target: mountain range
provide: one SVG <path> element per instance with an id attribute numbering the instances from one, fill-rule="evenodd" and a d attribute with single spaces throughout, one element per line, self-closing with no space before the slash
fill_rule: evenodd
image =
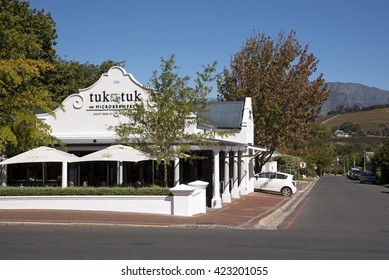
<path id="1" fill-rule="evenodd" d="M 336 110 L 340 106 L 352 108 L 357 106 L 361 108 L 368 107 L 376 105 L 380 105 L 389 104 L 389 91 L 354 83 L 329 82 L 327 83 L 331 91 L 331 92 L 327 100 L 323 104 L 319 115 L 326 115 L 330 112 Z"/>

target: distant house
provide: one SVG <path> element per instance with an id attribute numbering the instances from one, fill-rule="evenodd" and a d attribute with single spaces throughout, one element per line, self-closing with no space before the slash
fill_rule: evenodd
<path id="1" fill-rule="evenodd" d="M 336 130 L 334 133 L 334 137 L 341 138 L 345 138 L 350 137 L 352 136 L 348 133 L 346 133 L 342 130 Z"/>

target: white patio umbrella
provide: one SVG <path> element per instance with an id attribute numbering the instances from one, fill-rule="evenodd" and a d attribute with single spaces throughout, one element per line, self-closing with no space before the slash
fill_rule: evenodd
<path id="1" fill-rule="evenodd" d="M 77 160 L 78 162 L 97 161 L 116 161 L 121 162 L 125 161 L 130 162 L 138 162 L 142 161 L 151 160 L 152 158 L 147 154 L 131 147 L 120 145 L 114 145 L 98 151 L 97 151 L 82 157 Z"/>
<path id="2" fill-rule="evenodd" d="M 118 185 L 123 183 L 123 167 L 122 162 L 138 162 L 142 161 L 153 160 L 151 156 L 143 152 L 128 146 L 120 145 L 114 145 L 101 150 L 100 150 L 84 156 L 78 159 L 77 162 L 105 161 L 117 161 L 117 175 L 118 173 L 117 181 Z"/>
<path id="3" fill-rule="evenodd" d="M 0 165 L 16 164 L 25 163 L 37 163 L 58 162 L 62 162 L 62 180 L 61 185 L 63 188 L 67 186 L 67 164 L 70 162 L 74 162 L 78 160 L 78 157 L 72 154 L 67 153 L 56 149 L 44 146 L 39 147 L 20 154 L 0 162 Z"/>

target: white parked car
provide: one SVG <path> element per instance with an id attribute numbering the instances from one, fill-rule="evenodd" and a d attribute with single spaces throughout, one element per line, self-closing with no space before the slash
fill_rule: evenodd
<path id="1" fill-rule="evenodd" d="M 297 189 L 296 187 L 296 183 L 293 179 L 293 175 L 285 173 L 277 172 L 262 172 L 254 175 L 254 189 L 259 190 L 265 191 L 278 192 L 285 196 L 290 196 L 296 193 Z"/>

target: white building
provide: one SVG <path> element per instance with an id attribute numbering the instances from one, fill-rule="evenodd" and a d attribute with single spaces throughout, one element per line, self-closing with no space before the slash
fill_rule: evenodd
<path id="1" fill-rule="evenodd" d="M 197 180 L 209 182 L 207 190 L 207 206 L 219 208 L 224 203 L 228 203 L 232 199 L 254 191 L 253 186 L 250 181 L 254 174 L 254 166 L 253 157 L 266 149 L 253 146 L 254 130 L 251 99 L 247 98 L 240 102 L 222 102 L 210 101 L 209 106 L 209 111 L 206 115 L 208 122 L 202 125 L 197 125 L 187 128 L 191 133 L 206 129 L 232 129 L 237 132 L 225 139 L 216 139 L 219 144 L 212 147 L 193 146 L 192 151 L 206 158 L 190 163 L 181 159 L 176 159 L 169 175 L 170 187 Z M 63 109 L 56 109 L 54 118 L 48 114 L 38 114 L 40 119 L 51 126 L 53 135 L 65 143 L 68 152 L 81 156 L 101 149 L 116 143 L 117 137 L 111 128 L 122 122 L 126 122 L 126 118 L 120 114 L 120 110 L 131 109 L 139 100 L 148 101 L 148 89 L 122 68 L 118 67 L 113 67 L 93 85 L 67 97 L 63 102 Z M 91 185 L 124 183 L 129 184 L 139 180 L 146 184 L 151 183 L 151 174 L 156 174 L 156 179 L 161 171 L 150 161 L 139 163 L 124 162 L 119 165 L 114 162 L 98 162 L 74 164 L 69 164 L 68 179 L 78 185 L 87 180 Z M 123 168 L 123 178 L 118 178 L 117 168 Z M 12 183 L 12 178 L 7 181 Z"/>

